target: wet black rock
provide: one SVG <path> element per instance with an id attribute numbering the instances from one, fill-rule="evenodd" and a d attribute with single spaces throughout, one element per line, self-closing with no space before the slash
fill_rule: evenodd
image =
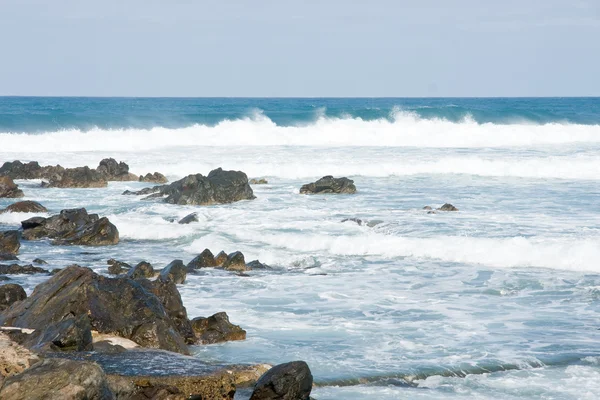
<path id="1" fill-rule="evenodd" d="M 300 190 L 300 194 L 352 194 L 356 193 L 356 188 L 354 184 L 354 181 L 344 177 L 342 178 L 335 178 L 332 176 L 325 176 L 315 182 L 303 185 Z"/>
<path id="2" fill-rule="evenodd" d="M 205 249 L 205 250 L 193 259 L 187 264 L 187 269 L 190 270 L 205 268 L 216 267 L 217 265 L 215 258 L 213 254 L 209 249 Z"/>
<path id="3" fill-rule="evenodd" d="M 158 279 L 162 281 L 168 282 L 170 281 L 176 284 L 183 284 L 185 281 L 187 276 L 186 267 L 181 260 L 174 260 L 165 267 L 160 273 Z"/>
<path id="4" fill-rule="evenodd" d="M 219 312 L 207 318 L 200 317 L 194 318 L 191 322 L 192 328 L 199 343 L 208 344 L 218 343 L 227 341 L 244 340 L 246 339 L 246 331 L 237 325 L 230 323 L 228 315 L 224 312 Z"/>
<path id="5" fill-rule="evenodd" d="M 198 214 L 194 212 L 186 216 L 177 222 L 180 224 L 188 224 L 194 222 L 198 222 L 199 220 L 197 215 Z"/>
<path id="6" fill-rule="evenodd" d="M 263 375 L 256 383 L 252 394 L 250 400 L 308 400 L 312 389 L 313 378 L 309 366 L 303 361 L 296 361 L 278 365 L 272 368 Z"/>
<path id="7" fill-rule="evenodd" d="M 137 192 L 126 192 L 123 194 L 150 195 L 144 199 L 164 197 L 163 201 L 170 204 L 189 205 L 206 205 L 230 203 L 242 200 L 250 200 L 255 198 L 245 173 L 238 171 L 225 171 L 219 168 L 210 172 L 206 177 L 200 174 L 191 175 L 167 185 L 159 186 L 143 189 Z"/>
<path id="8" fill-rule="evenodd" d="M 96 214 L 88 214 L 85 208 L 79 209 L 71 209 L 63 210 L 57 215 L 47 218 L 35 217 L 22 222 L 23 231 L 22 235 L 24 240 L 34 240 L 44 238 L 48 238 L 53 240 L 53 244 L 70 245 L 77 245 L 100 246 L 113 245 L 119 243 L 119 233 L 116 227 L 105 217 L 101 218 Z"/>
<path id="9" fill-rule="evenodd" d="M 0 312 L 3 311 L 9 307 L 15 302 L 24 300 L 27 296 L 25 291 L 20 285 L 16 284 L 6 284 L 1 286 L 0 287 Z"/>
<path id="10" fill-rule="evenodd" d="M 0 232 L 0 253 L 5 254 L 11 254 L 15 255 L 18 254 L 20 247 L 20 236 L 19 231 L 15 230 L 11 230 L 5 231 Z"/>

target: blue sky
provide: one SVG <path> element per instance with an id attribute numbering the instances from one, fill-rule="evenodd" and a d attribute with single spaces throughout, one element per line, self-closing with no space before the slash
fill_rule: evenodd
<path id="1" fill-rule="evenodd" d="M 106 0 L 95 2 L 76 0 L 0 0 L 0 95 L 173 96 L 549 96 L 600 96 L 600 0 L 488 0 L 396 0 L 342 1 L 230 0 L 199 1 L 187 0 Z"/>

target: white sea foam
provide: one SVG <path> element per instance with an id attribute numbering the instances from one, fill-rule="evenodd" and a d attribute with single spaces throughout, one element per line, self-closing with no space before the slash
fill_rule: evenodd
<path id="1" fill-rule="evenodd" d="M 385 119 L 365 121 L 359 118 L 329 118 L 321 116 L 311 124 L 300 126 L 279 126 L 262 114 L 258 113 L 252 117 L 223 121 L 215 126 L 197 125 L 176 129 L 165 128 L 108 130 L 94 129 L 84 132 L 77 130 L 65 130 L 38 134 L 0 133 L 0 152 L 21 152 L 25 149 L 30 152 L 120 151 L 127 148 L 138 152 L 178 146 L 263 146 L 267 145 L 292 146 L 367 146 L 465 148 L 554 145 L 583 142 L 600 143 L 600 125 L 585 125 L 556 123 L 540 124 L 507 124 L 478 123 L 469 118 L 459 123 L 438 119 L 422 119 L 412 114 L 398 111 L 391 120 Z"/>

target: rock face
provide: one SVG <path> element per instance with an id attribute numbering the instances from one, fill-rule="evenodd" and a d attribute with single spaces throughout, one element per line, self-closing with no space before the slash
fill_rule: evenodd
<path id="1" fill-rule="evenodd" d="M 92 340 L 91 325 L 87 315 L 81 315 L 76 318 L 68 318 L 50 325 L 42 329 L 38 329 L 28 336 L 21 344 L 37 352 L 43 352 L 48 351 L 52 352 L 61 351 L 92 351 Z"/>
<path id="2" fill-rule="evenodd" d="M 101 368 L 95 363 L 62 359 L 46 359 L 27 369 L 22 373 L 7 378 L 0 390 L 0 398 L 4 400 L 26 400 L 59 399 L 88 400 L 114 400 L 114 395 L 109 388 L 105 375 Z"/>
<path id="3" fill-rule="evenodd" d="M 325 176 L 315 182 L 303 185 L 300 190 L 300 194 L 352 194 L 356 193 L 356 188 L 354 184 L 354 181 L 344 177 L 342 178 L 335 178 L 331 176 Z"/>
<path id="4" fill-rule="evenodd" d="M 219 312 L 207 318 L 200 317 L 194 318 L 191 322 L 192 328 L 198 341 L 203 344 L 210 344 L 223 342 L 227 341 L 244 340 L 246 339 L 246 331 L 241 328 L 240 326 L 230 323 L 228 316 L 225 312 Z"/>
<path id="5" fill-rule="evenodd" d="M 154 174 L 149 173 L 144 176 L 140 175 L 138 179 L 141 182 L 146 182 L 150 183 L 163 184 L 168 182 L 168 180 L 163 174 L 156 172 L 152 173 Z"/>
<path id="6" fill-rule="evenodd" d="M 226 270 L 233 271 L 246 271 L 247 269 L 244 256 L 241 252 L 237 251 L 236 252 L 229 254 L 226 261 L 223 263 L 222 268 Z"/>
<path id="7" fill-rule="evenodd" d="M 2 387 L 2 380 L 7 377 L 21 373 L 35 363 L 39 361 L 39 357 L 27 349 L 19 345 L 11 339 L 4 333 L 0 331 L 0 387 Z"/>
<path id="8" fill-rule="evenodd" d="M 168 185 L 158 186 L 151 188 L 147 188 L 137 192 L 127 192 L 123 194 L 149 195 L 146 199 L 165 197 L 164 202 L 172 204 L 187 205 L 206 205 L 230 203 L 242 200 L 250 200 L 255 198 L 245 173 L 238 171 L 224 171 L 220 168 L 210 172 L 207 177 L 200 174 L 190 175 L 180 180 L 174 182 Z"/>
<path id="9" fill-rule="evenodd" d="M 439 211 L 459 211 L 458 208 L 455 207 L 451 204 L 447 203 L 442 206 L 443 207 L 438 208 Z"/>
<path id="10" fill-rule="evenodd" d="M 99 165 L 96 170 L 105 180 L 110 181 L 134 181 L 139 179 L 136 175 L 129 173 L 129 167 L 126 163 L 122 162 L 118 162 L 112 158 L 108 158 L 100 161 Z"/>
<path id="11" fill-rule="evenodd" d="M 142 261 L 132 268 L 127 272 L 127 277 L 131 279 L 135 279 L 152 278 L 155 274 L 153 266 L 149 263 L 145 261 Z"/>
<path id="12" fill-rule="evenodd" d="M 71 266 L 62 270 L 47 281 L 37 286 L 29 298 L 23 301 L 16 303 L 0 315 L 0 325 L 37 329 L 44 329 L 67 318 L 87 315 L 92 329 L 99 332 L 123 337 L 131 340 L 144 347 L 158 348 L 187 354 L 188 350 L 183 340 L 159 299 L 134 280 L 117 278 L 107 278 L 96 274 L 90 269 L 77 266 Z"/>
<path id="13" fill-rule="evenodd" d="M 15 302 L 24 300 L 27 296 L 25 291 L 20 285 L 16 284 L 7 284 L 0 286 L 0 313 L 6 309 L 11 306 Z"/>
<path id="14" fill-rule="evenodd" d="M 199 221 L 198 218 L 197 213 L 191 213 L 180 220 L 179 219 L 178 224 L 188 224 L 193 222 L 197 222 Z"/>
<path id="15" fill-rule="evenodd" d="M 8 265 L 0 265 L 0 274 L 29 274 L 44 273 L 48 273 L 48 271 L 44 269 L 39 267 L 35 267 L 32 265 L 26 265 L 22 266 L 17 264 L 12 264 Z"/>
<path id="16" fill-rule="evenodd" d="M 0 198 L 19 198 L 24 196 L 23 192 L 18 187 L 9 176 L 0 176 Z"/>
<path id="17" fill-rule="evenodd" d="M 26 200 L 28 201 L 22 201 L 14 203 L 2 210 L 0 210 L 0 214 L 8 212 L 17 213 L 34 213 L 47 212 L 48 210 L 38 202 L 32 201 Z"/>
<path id="18" fill-rule="evenodd" d="M 15 230 L 6 231 L 0 232 L 0 253 L 5 254 L 18 254 L 20 247 L 20 238 L 19 231 Z"/>
<path id="19" fill-rule="evenodd" d="M 308 400 L 312 389 L 313 378 L 310 370 L 307 364 L 303 361 L 295 361 L 288 363 L 277 365 L 264 374 L 256 383 L 250 400 Z"/>
<path id="20" fill-rule="evenodd" d="M 48 238 L 53 239 L 54 244 L 82 245 L 97 246 L 113 245 L 119 243 L 119 233 L 116 227 L 105 217 L 101 218 L 96 214 L 88 214 L 85 208 L 75 209 L 62 210 L 59 215 L 56 215 L 49 218 L 35 217 L 22 222 L 23 234 L 23 238 L 27 240 L 34 240 L 44 238 Z"/>
<path id="21" fill-rule="evenodd" d="M 160 273 L 158 279 L 165 282 L 172 282 L 176 284 L 182 284 L 185 282 L 187 273 L 186 270 L 186 266 L 184 265 L 182 260 L 174 260 L 165 267 Z"/>
<path id="22" fill-rule="evenodd" d="M 217 265 L 215 258 L 213 254 L 209 249 L 205 249 L 201 254 L 197 256 L 193 259 L 187 264 L 187 269 L 190 270 L 205 268 L 216 267 Z"/>

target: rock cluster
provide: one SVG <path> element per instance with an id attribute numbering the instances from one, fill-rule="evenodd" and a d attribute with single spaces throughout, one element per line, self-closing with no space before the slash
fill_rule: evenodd
<path id="1" fill-rule="evenodd" d="M 259 269 L 270 269 L 270 267 L 255 260 L 246 264 L 244 254 L 238 251 L 228 254 L 222 251 L 215 257 L 209 249 L 205 249 L 197 256 L 192 259 L 187 265 L 187 270 L 192 271 L 204 268 L 220 268 L 231 271 L 242 272 Z"/>

